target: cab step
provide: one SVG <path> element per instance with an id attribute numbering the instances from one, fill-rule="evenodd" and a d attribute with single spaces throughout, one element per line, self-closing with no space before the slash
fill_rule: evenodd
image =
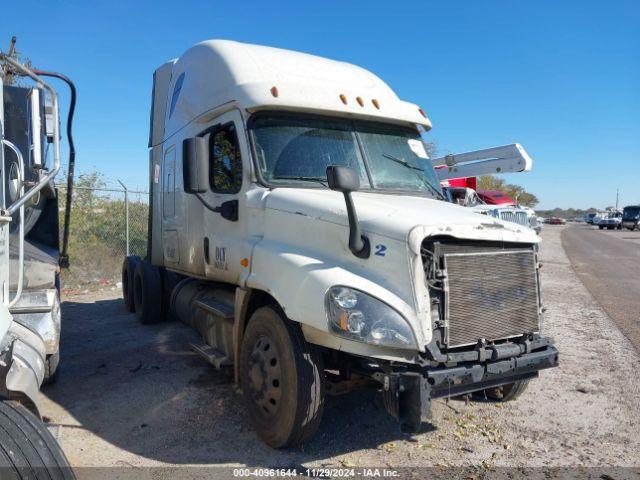
<path id="1" fill-rule="evenodd" d="M 222 320 L 233 321 L 234 319 L 234 311 L 233 307 L 227 304 L 222 302 L 215 299 L 210 298 L 208 299 L 197 300 L 194 304 L 197 307 L 205 311 Z"/>
<path id="2" fill-rule="evenodd" d="M 228 367 L 232 365 L 232 361 L 223 354 L 223 353 L 211 346 L 206 344 L 199 344 L 191 343 L 190 347 L 192 350 L 203 358 L 217 369 L 220 369 L 224 367 Z"/>

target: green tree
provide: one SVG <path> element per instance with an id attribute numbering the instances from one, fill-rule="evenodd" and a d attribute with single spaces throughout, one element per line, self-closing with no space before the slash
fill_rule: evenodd
<path id="1" fill-rule="evenodd" d="M 91 284 L 102 283 L 112 284 L 120 278 L 120 267 L 126 251 L 126 230 L 124 194 L 105 190 L 106 183 L 102 175 L 96 172 L 81 175 L 76 179 L 70 218 L 70 234 L 69 243 L 70 269 L 63 272 L 63 284 L 68 288 L 82 288 Z M 129 245 L 131 254 L 143 256 L 146 254 L 147 240 L 148 204 L 145 197 L 129 194 Z M 59 186 L 60 232 L 64 223 L 64 210 L 66 199 L 66 186 Z"/>

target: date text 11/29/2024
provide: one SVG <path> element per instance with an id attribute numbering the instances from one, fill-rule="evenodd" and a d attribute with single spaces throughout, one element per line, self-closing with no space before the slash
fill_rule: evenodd
<path id="1" fill-rule="evenodd" d="M 321 478 L 399 478 L 400 472 L 394 469 L 382 468 L 306 468 L 299 469 L 293 468 L 237 468 L 233 470 L 233 476 L 240 478 L 244 477 L 251 478 L 288 478 L 302 476 L 300 477 Z"/>

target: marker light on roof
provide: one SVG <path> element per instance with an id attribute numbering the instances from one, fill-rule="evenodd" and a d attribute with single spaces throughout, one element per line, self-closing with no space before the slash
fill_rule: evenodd
<path id="1" fill-rule="evenodd" d="M 276 86 L 273 86 L 270 90 L 270 91 L 273 96 L 274 97 L 278 97 L 279 94 L 278 90 Z"/>
<path id="2" fill-rule="evenodd" d="M 426 114 L 422 108 L 419 108 L 418 110 L 421 115 L 426 119 L 427 118 Z"/>
<path id="3" fill-rule="evenodd" d="M 364 102 L 362 98 L 358 96 L 357 98 L 356 96 L 356 100 L 358 104 L 362 107 L 364 107 Z"/>
<path id="4" fill-rule="evenodd" d="M 342 103 L 346 105 L 347 103 L 347 99 L 345 95 L 344 94 L 340 94 L 339 97 L 342 102 Z"/>
<path id="5" fill-rule="evenodd" d="M 376 99 L 372 99 L 372 103 L 376 109 L 380 109 L 380 107 L 379 103 Z"/>

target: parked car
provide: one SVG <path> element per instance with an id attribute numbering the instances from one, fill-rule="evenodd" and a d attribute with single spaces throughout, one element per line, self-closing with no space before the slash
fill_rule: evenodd
<path id="1" fill-rule="evenodd" d="M 613 211 L 609 213 L 608 212 L 607 216 L 600 220 L 597 225 L 601 230 L 605 228 L 610 230 L 615 229 L 622 229 L 622 212 L 618 211 Z"/>
<path id="2" fill-rule="evenodd" d="M 594 225 L 594 221 L 598 216 L 598 214 L 594 212 L 586 214 L 583 220 L 588 224 Z"/>
<path id="3" fill-rule="evenodd" d="M 564 218 L 554 217 L 550 217 L 552 218 L 548 219 L 548 223 L 554 225 L 562 225 L 566 224 L 566 220 Z"/>
<path id="4" fill-rule="evenodd" d="M 634 206 L 628 206 L 623 209 L 621 226 L 630 230 L 640 229 L 640 205 L 636 205 Z"/>

